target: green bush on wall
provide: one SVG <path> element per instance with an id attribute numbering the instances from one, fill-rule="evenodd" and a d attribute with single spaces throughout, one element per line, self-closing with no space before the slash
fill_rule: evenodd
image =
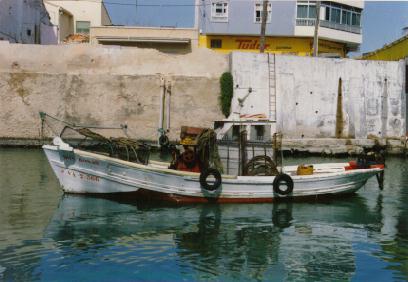
<path id="1" fill-rule="evenodd" d="M 231 73 L 230 72 L 226 72 L 221 75 L 220 82 L 221 93 L 220 98 L 220 103 L 222 112 L 227 118 L 230 114 L 231 108 L 231 102 L 233 95 L 233 78 Z"/>

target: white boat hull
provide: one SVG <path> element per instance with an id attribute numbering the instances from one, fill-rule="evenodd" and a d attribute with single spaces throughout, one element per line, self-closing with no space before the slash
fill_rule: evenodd
<path id="1" fill-rule="evenodd" d="M 344 170 L 345 163 L 323 164 L 314 165 L 315 171 L 314 175 L 300 176 L 296 175 L 296 166 L 284 167 L 285 173 L 291 175 L 294 184 L 292 193 L 284 196 L 274 192 L 273 183 L 275 176 L 233 176 L 223 175 L 220 187 L 214 191 L 209 191 L 202 188 L 199 179 L 199 173 L 185 172 L 168 169 L 164 163 L 152 162 L 147 165 L 137 164 L 93 153 L 51 145 L 44 145 L 43 148 L 64 192 L 71 193 L 94 194 L 127 193 L 132 192 L 141 197 L 149 197 L 178 202 L 206 202 L 210 201 L 223 202 L 270 202 L 277 198 L 288 197 L 314 197 L 323 195 L 342 194 L 354 193 L 364 185 L 369 178 L 383 171 L 377 168 L 372 169 Z"/>

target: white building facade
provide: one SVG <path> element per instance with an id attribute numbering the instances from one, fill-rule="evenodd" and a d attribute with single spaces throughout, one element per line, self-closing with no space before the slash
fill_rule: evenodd
<path id="1" fill-rule="evenodd" d="M 58 33 L 58 42 L 62 42 L 68 36 L 74 34 L 80 34 L 89 35 L 90 27 L 107 26 L 113 25 L 112 23 L 107 10 L 102 0 L 44 0 L 45 6 L 49 13 L 52 24 L 57 27 Z"/>
<path id="2" fill-rule="evenodd" d="M 56 42 L 54 30 L 50 22 L 49 17 L 42 0 L 0 0 L 0 40 L 5 40 L 14 43 L 37 44 L 48 44 Z"/>

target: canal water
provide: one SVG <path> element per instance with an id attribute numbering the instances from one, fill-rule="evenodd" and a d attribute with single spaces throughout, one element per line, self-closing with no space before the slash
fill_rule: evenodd
<path id="1" fill-rule="evenodd" d="M 408 276 L 408 166 L 404 159 L 388 158 L 385 176 L 385 189 L 380 191 L 375 179 L 370 180 L 362 190 L 352 197 L 334 200 L 269 204 L 254 204 L 200 205 L 175 207 L 146 203 L 136 203 L 81 196 L 63 195 L 43 153 L 39 150 L 15 149 L 0 149 L 0 281 L 224 281 L 406 281 Z M 290 163 L 309 163 L 319 161 L 340 161 L 320 158 L 295 159 L 291 157 Z"/>

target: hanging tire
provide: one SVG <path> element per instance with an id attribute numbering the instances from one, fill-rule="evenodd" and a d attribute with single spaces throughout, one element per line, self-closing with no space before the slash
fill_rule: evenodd
<path id="1" fill-rule="evenodd" d="M 283 195 L 288 195 L 292 193 L 294 184 L 292 179 L 289 175 L 285 174 L 280 174 L 276 176 L 273 182 L 273 190 L 276 194 Z M 282 187 L 286 187 L 286 189 L 282 189 Z"/>
<path id="2" fill-rule="evenodd" d="M 201 173 L 200 176 L 200 183 L 202 188 L 209 191 L 214 191 L 219 188 L 222 182 L 221 174 L 220 173 L 217 169 L 211 168 L 209 168 Z M 207 179 L 210 175 L 214 177 L 215 178 L 215 182 L 213 184 L 209 184 L 207 181 Z"/>
<path id="3" fill-rule="evenodd" d="M 163 147 L 168 146 L 169 144 L 169 140 L 167 136 L 163 134 L 163 136 L 162 134 L 159 138 L 159 145 Z"/>

